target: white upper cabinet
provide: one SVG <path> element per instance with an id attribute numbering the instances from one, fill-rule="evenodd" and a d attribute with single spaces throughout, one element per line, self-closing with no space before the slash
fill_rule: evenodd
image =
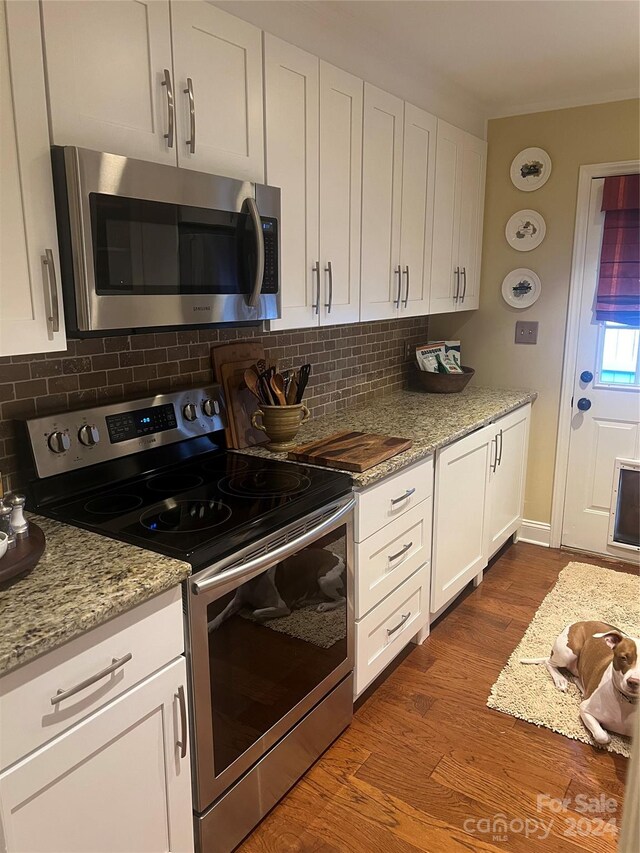
<path id="1" fill-rule="evenodd" d="M 263 99 L 261 30 L 201 0 L 181 0 L 171 4 L 173 50 L 174 59 L 178 166 L 262 183 L 264 179 Z"/>
<path id="2" fill-rule="evenodd" d="M 61 145 L 73 145 L 149 161 L 176 164 L 176 138 L 169 138 L 171 118 L 168 99 L 177 96 L 173 80 L 169 5 L 168 0 L 93 0 L 89 3 L 70 0 L 48 0 L 42 4 L 52 142 Z"/>
<path id="3" fill-rule="evenodd" d="M 435 158 L 437 118 L 410 104 L 405 102 L 400 252 L 400 261 L 402 277 L 401 299 L 399 309 L 401 316 L 418 316 L 428 314 L 429 306 L 435 178 Z"/>
<path id="4" fill-rule="evenodd" d="M 358 322 L 360 307 L 360 246 L 363 95 L 363 81 L 325 62 L 320 62 L 320 260 L 321 266 L 320 325 Z"/>
<path id="5" fill-rule="evenodd" d="M 30 1 L 0 5 L 0 356 L 58 351 L 66 348 L 50 157 L 43 61 L 38 2 Z"/>
<path id="6" fill-rule="evenodd" d="M 281 188 L 281 271 L 282 317 L 270 323 L 271 330 L 355 322 L 359 319 L 362 116 L 362 81 L 275 37 L 265 34 L 266 181 Z"/>
<path id="7" fill-rule="evenodd" d="M 320 287 L 319 250 L 319 64 L 318 58 L 265 33 L 266 182 L 281 188 L 280 259 L 282 318 L 271 322 L 271 329 L 301 328 L 318 324 L 319 310 L 317 300 Z"/>
<path id="8" fill-rule="evenodd" d="M 401 279 L 400 256 L 400 221 L 402 182 L 403 131 L 404 104 L 402 100 L 369 84 L 365 84 L 364 95 L 361 276 L 361 321 L 385 319 L 396 316 L 400 301 Z"/>
<path id="9" fill-rule="evenodd" d="M 479 304 L 480 267 L 486 164 L 486 142 L 438 119 L 436 159 L 435 192 L 430 313 L 443 313 L 477 308 Z"/>

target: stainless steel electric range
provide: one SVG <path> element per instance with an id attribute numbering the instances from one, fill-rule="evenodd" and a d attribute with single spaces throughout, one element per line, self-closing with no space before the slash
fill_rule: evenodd
<path id="1" fill-rule="evenodd" d="M 195 837 L 200 851 L 220 853 L 233 849 L 346 727 L 352 715 L 353 624 L 352 491 L 351 478 L 337 472 L 232 453 L 223 449 L 224 403 L 220 387 L 216 385 L 24 421 L 30 465 L 29 508 L 44 515 L 187 561 L 194 567 L 192 576 L 184 585 L 185 636 L 190 683 Z"/>

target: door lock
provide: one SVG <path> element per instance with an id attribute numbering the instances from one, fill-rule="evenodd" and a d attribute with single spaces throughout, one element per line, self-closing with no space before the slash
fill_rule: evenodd
<path id="1" fill-rule="evenodd" d="M 585 370 L 580 375 L 580 380 L 584 383 L 590 383 L 593 379 L 593 373 L 589 371 Z"/>
<path id="2" fill-rule="evenodd" d="M 578 400 L 577 406 L 580 411 L 587 411 L 591 408 L 592 402 L 587 398 L 583 397 Z"/>

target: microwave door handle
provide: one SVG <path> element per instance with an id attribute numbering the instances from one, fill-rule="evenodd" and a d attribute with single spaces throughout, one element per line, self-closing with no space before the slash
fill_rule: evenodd
<path id="1" fill-rule="evenodd" d="M 199 579 L 192 582 L 191 587 L 194 594 L 201 594 L 230 581 L 237 581 L 239 585 L 255 576 L 268 567 L 285 559 L 310 544 L 335 525 L 335 523 L 350 512 L 355 504 L 355 498 L 351 497 L 338 507 L 336 511 L 320 523 L 298 537 L 255 558 L 227 571 L 222 571 L 215 565 Z"/>
<path id="2" fill-rule="evenodd" d="M 246 201 L 254 227 L 256 236 L 256 249 L 257 257 L 255 277 L 252 291 L 248 302 L 249 306 L 254 307 L 258 305 L 264 274 L 265 253 L 264 244 L 264 236 L 262 230 L 262 224 L 258 208 L 254 197 L 248 197 Z"/>

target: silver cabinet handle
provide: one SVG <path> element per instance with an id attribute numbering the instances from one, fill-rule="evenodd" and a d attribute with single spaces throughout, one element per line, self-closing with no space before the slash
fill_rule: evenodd
<path id="1" fill-rule="evenodd" d="M 312 307 L 317 315 L 319 314 L 320 306 L 320 290 L 321 286 L 320 279 L 320 270 L 319 261 L 316 261 L 312 268 L 312 272 L 316 274 L 316 300 Z"/>
<path id="2" fill-rule="evenodd" d="M 180 685 L 175 696 L 178 700 L 180 711 L 180 728 L 181 738 L 175 743 L 180 749 L 180 757 L 185 759 L 187 751 L 187 720 L 185 694 L 183 685 Z"/>
<path id="3" fill-rule="evenodd" d="M 48 295 L 45 290 L 47 305 L 47 319 L 51 326 L 52 332 L 58 332 L 60 329 L 59 304 L 54 259 L 52 249 L 45 249 L 45 254 L 43 262 L 47 269 Z"/>
<path id="4" fill-rule="evenodd" d="M 164 134 L 164 138 L 167 139 L 167 148 L 173 148 L 174 144 L 175 110 L 175 105 L 171 77 L 169 69 L 164 69 L 164 78 L 161 85 L 166 87 L 168 123 L 167 133 Z"/>
<path id="5" fill-rule="evenodd" d="M 463 287 L 460 301 L 463 303 L 466 295 L 467 283 L 466 267 L 462 267 Z"/>
<path id="6" fill-rule="evenodd" d="M 54 706 L 114 672 L 132 659 L 132 653 L 128 653 L 119 659 L 113 658 L 112 663 L 102 670 L 79 683 L 73 687 L 66 690 L 59 689 L 55 696 L 51 698 L 51 704 Z"/>
<path id="7" fill-rule="evenodd" d="M 405 296 L 403 302 L 404 309 L 408 304 L 409 296 L 410 278 L 409 267 L 407 264 L 405 267 L 404 273 L 406 277 L 406 285 Z"/>
<path id="8" fill-rule="evenodd" d="M 252 291 L 249 299 L 248 304 L 253 307 L 257 306 L 260 296 L 264 274 L 265 253 L 264 244 L 264 237 L 262 227 L 262 223 L 256 201 L 253 197 L 247 197 L 246 201 L 255 231 L 256 237 L 256 250 L 257 256 L 255 277 Z"/>
<path id="9" fill-rule="evenodd" d="M 498 461 L 498 439 L 497 435 L 491 440 L 490 461 L 490 471 L 495 472 L 497 467 Z M 494 441 L 495 443 L 495 455 L 493 459 L 492 458 L 494 447 Z"/>
<path id="10" fill-rule="evenodd" d="M 394 274 L 397 274 L 398 278 L 397 293 L 397 297 L 394 301 L 396 308 L 399 308 L 401 303 L 402 274 L 401 267 L 399 264 L 396 269 Z"/>
<path id="11" fill-rule="evenodd" d="M 394 505 L 408 498 L 415 493 L 416 489 L 415 487 L 406 490 L 404 494 L 398 497 L 391 499 L 391 504 Z"/>
<path id="12" fill-rule="evenodd" d="M 453 298 L 454 302 L 457 302 L 459 297 L 460 283 L 460 268 L 456 266 L 454 273 L 456 285 L 454 296 Z"/>
<path id="13" fill-rule="evenodd" d="M 329 290 L 328 303 L 325 303 L 325 308 L 327 309 L 327 313 L 331 312 L 332 303 L 333 295 L 333 282 L 332 261 L 327 261 L 327 267 L 325 267 L 325 272 L 328 272 L 329 278 Z"/>
<path id="14" fill-rule="evenodd" d="M 191 154 L 195 154 L 196 138 L 196 125 L 195 104 L 192 79 L 187 77 L 187 88 L 183 90 L 188 96 L 189 103 L 190 125 L 190 139 L 186 140 L 186 144 L 189 148 Z"/>
<path id="15" fill-rule="evenodd" d="M 404 545 L 400 551 L 393 555 L 389 555 L 388 558 L 389 562 L 393 561 L 404 555 L 406 552 L 410 550 L 413 545 L 413 542 L 411 542 L 406 545 Z"/>
<path id="16" fill-rule="evenodd" d="M 392 629 L 387 629 L 387 635 L 390 636 L 394 634 L 401 629 L 410 617 L 412 612 L 406 613 L 408 614 L 403 614 L 401 619 L 397 626 Z"/>
<path id="17" fill-rule="evenodd" d="M 496 467 L 501 465 L 503 449 L 503 431 L 501 428 L 499 432 L 500 445 L 499 450 L 499 454 L 497 448 L 498 447 L 497 440 L 498 437 L 496 437 Z"/>

